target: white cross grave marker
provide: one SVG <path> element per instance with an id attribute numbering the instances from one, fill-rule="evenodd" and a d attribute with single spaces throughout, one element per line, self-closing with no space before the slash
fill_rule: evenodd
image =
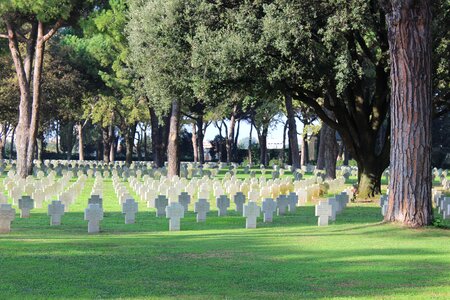
<path id="1" fill-rule="evenodd" d="M 180 219 L 184 217 L 184 208 L 180 203 L 176 202 L 171 202 L 170 205 L 165 208 L 166 212 L 166 218 L 169 218 L 169 231 L 179 231 L 180 229 Z"/>
<path id="2" fill-rule="evenodd" d="M 261 209 L 256 203 L 257 202 L 248 202 L 248 204 L 244 205 L 243 212 L 243 216 L 246 217 L 246 227 L 247 229 L 256 228 L 257 219 L 260 215 Z"/>
<path id="3" fill-rule="evenodd" d="M 30 210 L 34 208 L 34 201 L 28 196 L 24 196 L 18 200 L 19 204 L 19 209 L 21 210 L 20 215 L 21 218 L 29 218 L 30 216 Z"/>
<path id="4" fill-rule="evenodd" d="M 272 222 L 273 218 L 273 214 L 277 209 L 277 203 L 271 198 L 266 198 L 262 203 L 262 209 L 264 218 L 264 222 Z"/>
<path id="5" fill-rule="evenodd" d="M 11 222 L 14 220 L 15 216 L 15 209 L 12 208 L 10 204 L 0 204 L 0 233 L 6 233 L 10 232 Z"/>
<path id="6" fill-rule="evenodd" d="M 61 225 L 61 218 L 64 214 L 64 203 L 63 205 L 61 201 L 54 200 L 51 204 L 48 205 L 48 214 L 50 217 L 50 225 Z"/>
<path id="7" fill-rule="evenodd" d="M 128 198 L 122 205 L 122 213 L 125 214 L 125 224 L 134 224 L 135 222 L 136 213 L 138 212 L 138 203 L 133 199 Z"/>
<path id="8" fill-rule="evenodd" d="M 197 222 L 204 222 L 206 219 L 206 215 L 210 210 L 210 203 L 205 199 L 199 199 L 198 202 L 195 203 L 194 212 L 197 213 L 197 218 L 196 216 Z"/>
<path id="9" fill-rule="evenodd" d="M 318 226 L 327 226 L 330 218 L 332 214 L 332 206 L 326 201 L 320 201 L 319 205 L 316 205 L 315 208 L 315 216 L 319 217 L 318 218 Z"/>
<path id="10" fill-rule="evenodd" d="M 99 204 L 88 204 L 88 208 L 85 209 L 84 218 L 84 220 L 88 221 L 88 233 L 98 233 L 100 230 L 100 221 L 103 220 L 103 210 L 100 206 Z"/>

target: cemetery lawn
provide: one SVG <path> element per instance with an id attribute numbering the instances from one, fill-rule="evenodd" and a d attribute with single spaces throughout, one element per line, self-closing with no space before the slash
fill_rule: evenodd
<path id="1" fill-rule="evenodd" d="M 90 179 L 77 202 L 62 219 L 63 226 L 50 227 L 45 208 L 33 210 L 30 219 L 17 219 L 13 222 L 11 234 L 0 235 L 0 299 L 108 298 L 195 299 L 300 299 L 341 298 L 450 299 L 450 230 L 432 227 L 416 230 L 381 223 L 380 208 L 373 204 L 351 204 L 337 219 L 336 224 L 318 228 L 313 206 L 300 207 L 295 214 L 274 218 L 273 224 L 265 224 L 259 219 L 257 229 L 245 230 L 245 219 L 232 212 L 226 217 L 216 217 L 215 206 L 204 224 L 197 224 L 193 213 L 189 212 L 181 222 L 181 232 L 168 232 L 168 219 L 158 218 L 141 202 L 136 224 L 126 225 L 109 179 L 105 180 L 104 205 L 106 211 L 101 234 L 87 235 L 87 224 L 83 219 L 83 213 L 92 184 Z"/>

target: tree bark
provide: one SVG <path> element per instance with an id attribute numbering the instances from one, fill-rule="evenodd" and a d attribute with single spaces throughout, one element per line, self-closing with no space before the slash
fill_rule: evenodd
<path id="1" fill-rule="evenodd" d="M 259 134 L 258 133 L 258 138 L 260 146 L 260 160 L 262 165 L 266 166 L 268 165 L 268 161 L 267 144 L 267 139 L 268 129 L 267 127 L 263 127 L 263 128 Z"/>
<path id="2" fill-rule="evenodd" d="M 102 127 L 103 147 L 103 162 L 105 163 L 109 163 L 110 161 L 110 156 L 111 140 L 109 134 L 109 130 L 111 126 L 107 126 L 109 127 Z"/>
<path id="3" fill-rule="evenodd" d="M 287 121 L 284 125 L 283 132 L 282 146 L 282 150 L 281 157 L 280 157 L 283 164 L 287 163 L 286 162 L 286 154 L 285 156 L 286 148 L 286 135 L 288 126 L 288 122 Z"/>
<path id="4" fill-rule="evenodd" d="M 168 177 L 179 176 L 180 172 L 179 147 L 179 131 L 180 109 L 180 104 L 179 100 L 172 100 L 172 110 L 170 120 L 170 128 L 168 148 Z"/>
<path id="5" fill-rule="evenodd" d="M 66 157 L 67 160 L 71 160 L 73 145 L 73 123 L 70 121 L 69 121 L 66 128 L 66 144 L 67 148 Z"/>
<path id="6" fill-rule="evenodd" d="M 319 133 L 319 142 L 318 157 L 316 167 L 320 170 L 324 170 L 325 168 L 325 145 L 326 127 L 325 129 L 326 124 L 322 122 L 322 126 Z"/>
<path id="7" fill-rule="evenodd" d="M 193 156 L 194 162 L 198 162 L 198 148 L 197 133 L 196 124 L 194 123 L 192 123 L 192 136 L 191 141 L 192 139 L 193 152 Z"/>
<path id="8" fill-rule="evenodd" d="M 108 142 L 109 148 L 109 162 L 113 162 L 115 161 L 116 151 L 116 146 L 115 148 L 116 143 L 116 139 L 114 127 L 113 125 L 109 125 L 108 129 L 108 133 L 109 143 Z"/>
<path id="9" fill-rule="evenodd" d="M 433 216 L 431 198 L 432 181 L 431 170 L 431 127 L 432 111 L 431 66 L 431 1 L 416 1 L 388 1 L 386 18 L 388 25 L 388 33 L 391 62 L 391 123 L 391 160 L 389 192 L 389 204 L 388 211 L 385 217 L 385 221 L 399 222 L 407 226 L 414 227 L 425 226 L 431 224 Z"/>
<path id="10" fill-rule="evenodd" d="M 14 148 L 14 143 L 15 137 L 16 127 L 14 127 L 11 135 L 10 152 L 10 159 L 13 159 L 14 155 L 13 156 Z"/>
<path id="11" fill-rule="evenodd" d="M 250 165 L 252 165 L 252 153 L 251 149 L 252 145 L 252 139 L 253 125 L 251 122 L 250 124 L 249 140 L 248 145 L 248 160 Z"/>
<path id="12" fill-rule="evenodd" d="M 285 97 L 285 105 L 287 113 L 288 133 L 290 148 L 291 155 L 292 159 L 292 166 L 296 169 L 300 167 L 300 161 L 298 143 L 296 125 L 294 110 L 292 102 L 292 96 L 290 92 L 286 92 Z"/>
<path id="13" fill-rule="evenodd" d="M 83 131 L 83 124 L 80 122 L 78 122 L 77 125 L 78 138 L 79 146 L 78 145 L 79 151 L 79 161 L 84 161 L 84 148 Z"/>
<path id="14" fill-rule="evenodd" d="M 306 132 L 303 136 L 302 148 L 301 155 L 301 165 L 302 167 L 307 165 L 309 161 L 308 158 L 308 147 L 307 140 L 307 136 Z"/>
<path id="15" fill-rule="evenodd" d="M 202 166 L 205 162 L 204 149 L 203 144 L 204 138 L 204 134 L 206 130 L 206 126 L 204 129 L 203 117 L 201 114 L 196 120 L 198 130 L 197 135 L 197 137 L 198 151 L 199 161 Z"/>
<path id="16" fill-rule="evenodd" d="M 318 156 L 317 163 L 317 168 L 325 171 L 325 175 L 327 179 L 336 179 L 336 164 L 338 153 L 338 146 L 336 138 L 336 130 L 330 127 L 324 122 L 320 131 L 319 146 Z M 334 114 L 330 111 L 326 110 L 328 117 L 334 120 Z"/>

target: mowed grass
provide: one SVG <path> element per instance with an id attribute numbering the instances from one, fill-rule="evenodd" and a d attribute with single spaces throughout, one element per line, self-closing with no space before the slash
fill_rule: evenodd
<path id="1" fill-rule="evenodd" d="M 196 223 L 194 213 L 189 212 L 181 222 L 182 232 L 168 232 L 168 219 L 155 217 L 155 213 L 140 202 L 136 224 L 125 225 L 110 179 L 104 181 L 104 203 L 105 217 L 101 224 L 102 232 L 96 235 L 87 235 L 87 224 L 83 219 L 83 213 L 93 182 L 90 178 L 77 202 L 63 218 L 63 225 L 50 228 L 46 208 L 33 210 L 31 219 L 15 219 L 11 234 L 0 235 L 0 299 L 113 298 L 191 299 L 298 299 L 341 298 L 428 299 L 433 298 L 450 299 L 450 231 L 433 227 L 415 230 L 381 223 L 380 209 L 374 204 L 351 204 L 337 219 L 336 223 L 326 227 L 317 227 L 313 206 L 299 207 L 295 213 L 275 218 L 272 224 L 265 224 L 259 219 L 257 229 L 245 230 L 245 219 L 232 212 L 232 206 L 228 217 L 217 217 L 214 204 L 205 224 Z"/>

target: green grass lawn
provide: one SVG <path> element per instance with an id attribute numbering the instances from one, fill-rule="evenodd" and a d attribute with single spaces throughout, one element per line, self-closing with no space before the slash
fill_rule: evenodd
<path id="1" fill-rule="evenodd" d="M 433 227 L 415 230 L 379 223 L 382 219 L 379 208 L 374 204 L 351 204 L 337 219 L 336 224 L 318 228 L 313 206 L 299 207 L 295 214 L 274 218 L 273 224 L 264 224 L 259 220 L 257 229 L 245 230 L 245 219 L 230 211 L 230 216 L 217 218 L 215 210 L 209 213 L 206 223 L 197 225 L 194 213 L 189 212 L 181 222 L 181 232 L 168 232 L 168 219 L 158 217 L 141 202 L 136 224 L 125 225 L 118 201 L 113 192 L 111 180 L 105 180 L 104 204 L 105 216 L 100 234 L 88 235 L 83 213 L 93 183 L 90 179 L 77 202 L 63 218 L 63 226 L 51 227 L 45 209 L 33 209 L 31 219 L 15 219 L 11 234 L 0 235 L 0 299 L 105 298 L 206 299 L 260 299 L 339 298 L 428 299 L 433 298 L 450 299 L 450 231 Z"/>

